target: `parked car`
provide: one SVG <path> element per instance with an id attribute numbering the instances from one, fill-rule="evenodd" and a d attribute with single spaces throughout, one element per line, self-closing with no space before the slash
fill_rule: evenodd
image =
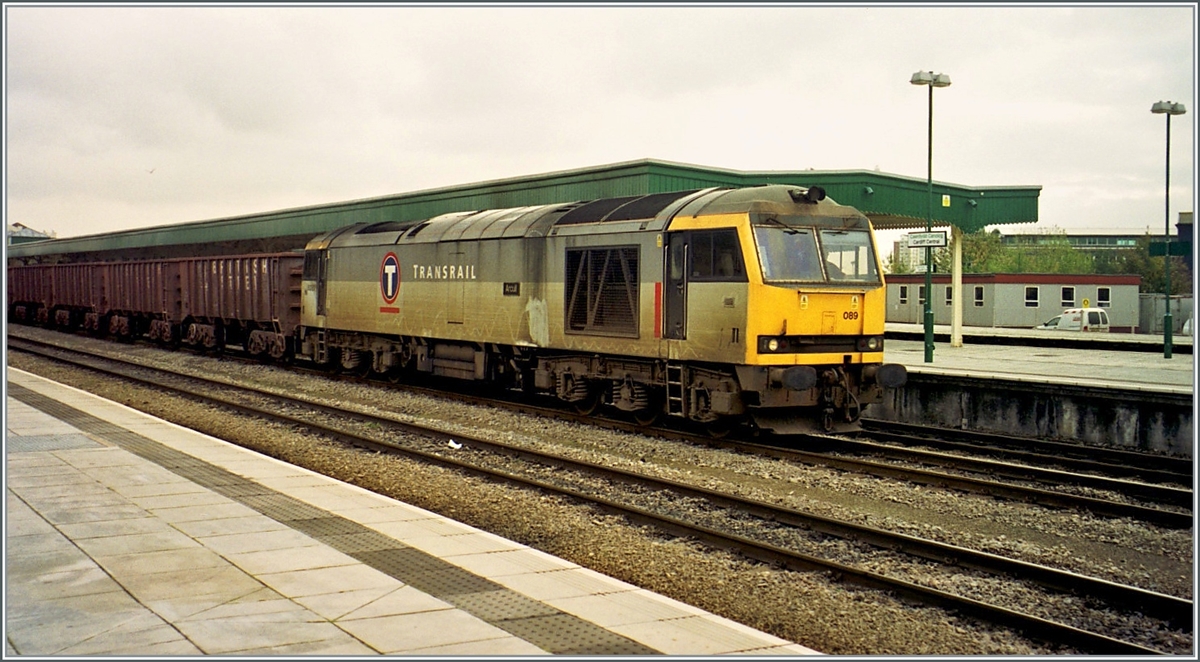
<path id="1" fill-rule="evenodd" d="M 1097 308 L 1077 308 L 1066 310 L 1061 314 L 1034 328 L 1038 330 L 1050 330 L 1080 332 L 1109 332 L 1109 322 L 1107 311 Z"/>

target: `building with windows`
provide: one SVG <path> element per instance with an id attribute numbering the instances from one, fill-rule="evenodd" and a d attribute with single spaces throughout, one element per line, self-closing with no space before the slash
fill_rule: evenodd
<path id="1" fill-rule="evenodd" d="M 1064 239 L 1072 248 L 1092 250 L 1119 249 L 1132 249 L 1137 247 L 1139 239 L 1145 236 L 1144 232 L 1142 235 L 1126 234 L 1010 234 L 1001 236 L 1001 242 L 1007 246 L 1035 246 L 1050 242 L 1056 243 Z"/>
<path id="2" fill-rule="evenodd" d="M 1134 275 L 1008 274 L 963 274 L 963 326 L 1033 328 L 1068 308 L 1095 307 L 1108 309 L 1111 332 L 1135 332 L 1139 325 L 1139 289 L 1142 277 Z M 922 324 L 925 292 L 924 274 L 895 274 L 886 276 L 888 303 L 886 322 Z M 950 324 L 952 320 L 953 291 L 949 274 L 934 274 L 932 307 L 935 324 Z"/>

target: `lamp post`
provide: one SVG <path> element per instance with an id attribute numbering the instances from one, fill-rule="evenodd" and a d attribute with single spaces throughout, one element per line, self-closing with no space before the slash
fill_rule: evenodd
<path id="1" fill-rule="evenodd" d="M 932 188 L 932 152 L 933 112 L 933 87 L 948 87 L 951 83 L 949 75 L 928 71 L 918 71 L 911 76 L 910 84 L 929 86 L 928 137 L 928 200 L 926 232 L 931 231 L 932 225 L 933 195 Z M 932 299 L 932 249 L 927 246 L 925 250 L 926 273 L 924 311 L 924 361 L 928 363 L 933 361 L 934 345 Z"/>
<path id="2" fill-rule="evenodd" d="M 1170 120 L 1172 115 L 1183 115 L 1186 111 L 1184 104 L 1167 101 L 1160 101 L 1153 104 L 1151 112 L 1155 114 L 1166 114 L 1166 136 L 1165 223 L 1164 264 L 1165 286 L 1164 343 L 1164 359 L 1172 359 L 1172 320 L 1170 296 L 1170 226 L 1169 203 L 1170 153 Z"/>

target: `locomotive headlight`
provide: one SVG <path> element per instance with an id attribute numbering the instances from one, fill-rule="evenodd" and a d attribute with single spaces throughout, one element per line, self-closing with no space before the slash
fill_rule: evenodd
<path id="1" fill-rule="evenodd" d="M 780 344 L 777 339 L 771 338 L 766 344 L 767 349 L 772 352 L 778 351 Z"/>
<path id="2" fill-rule="evenodd" d="M 883 336 L 869 336 L 859 338 L 856 344 L 858 351 L 863 352 L 870 352 L 881 351 L 883 346 Z"/>

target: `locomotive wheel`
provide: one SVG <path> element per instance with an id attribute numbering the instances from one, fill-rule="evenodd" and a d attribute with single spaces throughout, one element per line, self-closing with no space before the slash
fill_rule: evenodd
<path id="1" fill-rule="evenodd" d="M 651 426 L 657 422 L 661 413 L 661 408 L 649 407 L 647 408 L 633 412 L 632 416 L 636 424 L 643 426 Z"/>
<path id="2" fill-rule="evenodd" d="M 587 396 L 583 399 L 572 403 L 575 410 L 579 415 L 589 416 L 593 415 L 599 408 L 601 400 L 598 390 L 593 388 L 589 388 Z"/>
<path id="3" fill-rule="evenodd" d="M 732 430 L 732 426 L 726 421 L 720 421 L 720 420 L 705 424 L 705 430 L 710 437 L 716 439 L 722 439 L 728 436 Z"/>

